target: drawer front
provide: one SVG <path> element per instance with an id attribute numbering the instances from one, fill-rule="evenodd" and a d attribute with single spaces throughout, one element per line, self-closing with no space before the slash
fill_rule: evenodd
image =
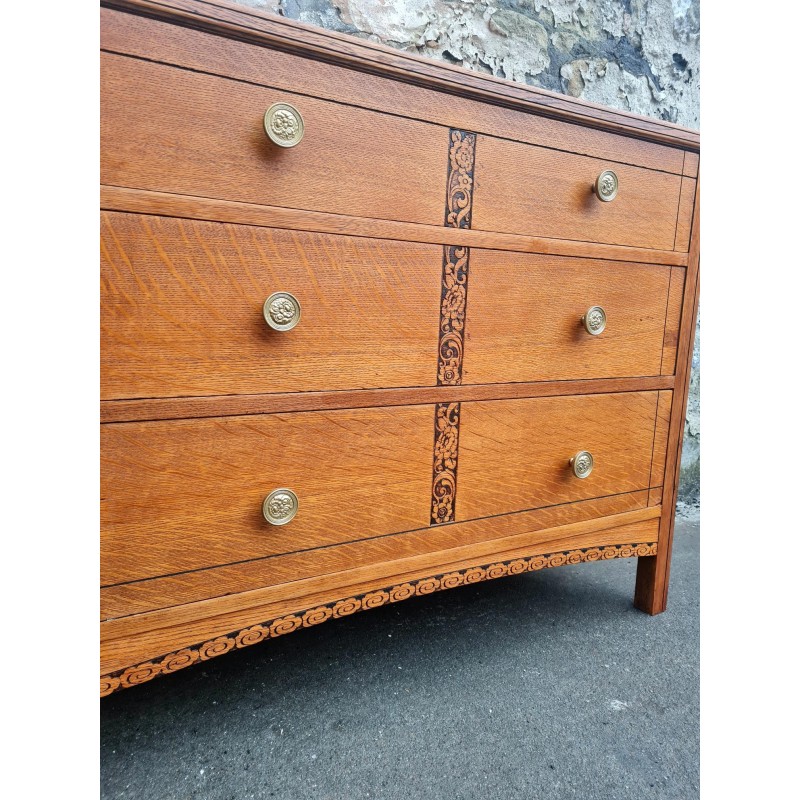
<path id="1" fill-rule="evenodd" d="M 480 250 L 473 250 L 471 254 L 463 375 L 465 383 L 480 383 L 655 376 L 660 374 L 670 279 L 670 267 Z M 598 335 L 589 334 L 580 319 L 593 306 L 601 306 L 606 314 L 606 328 Z"/>
<path id="2" fill-rule="evenodd" d="M 102 331 L 101 387 L 103 399 L 240 394 L 429 385 L 435 382 L 441 263 L 441 248 L 427 245 L 107 212 L 101 218 Z M 300 322 L 290 330 L 276 331 L 266 323 L 262 305 L 275 292 L 290 292 L 300 304 Z"/>
<path id="3" fill-rule="evenodd" d="M 427 527 L 430 513 L 432 406 L 387 408 L 180 421 L 104 425 L 101 431 L 101 571 L 104 585 L 182 572 Z M 262 501 L 277 488 L 290 488 L 298 498 L 298 512 L 287 525 L 270 525 L 262 515 Z"/>
<path id="4" fill-rule="evenodd" d="M 233 594 L 292 584 L 322 576 L 334 575 L 342 588 L 351 585 L 348 571 L 369 569 L 373 576 L 386 576 L 386 586 L 399 574 L 415 569 L 425 570 L 425 577 L 435 574 L 444 565 L 470 558 L 485 564 L 502 554 L 500 560 L 508 560 L 508 551 L 543 552 L 572 548 L 575 536 L 583 536 L 587 546 L 597 546 L 603 543 L 656 540 L 658 520 L 650 514 L 645 522 L 633 523 L 636 539 L 625 539 L 632 518 L 647 507 L 648 491 L 641 491 L 491 518 L 472 520 L 263 559 L 108 587 L 101 591 L 101 616 L 104 620 Z M 643 534 L 642 526 L 656 526 L 652 534 Z M 596 538 L 589 543 L 587 536 Z"/>
<path id="5" fill-rule="evenodd" d="M 476 229 L 667 250 L 674 250 L 682 178 L 676 175 L 480 135 L 475 149 L 478 156 L 472 225 Z M 620 180 L 616 199 L 602 203 L 591 190 L 596 179 L 604 170 L 613 170 Z"/>
<path id="6" fill-rule="evenodd" d="M 612 394 L 461 403 L 456 516 L 458 520 L 484 517 L 646 489 L 649 485 L 658 392 Z M 576 478 L 569 463 L 571 457 L 582 451 L 590 452 L 594 460 L 593 471 L 585 478 Z"/>
<path id="7" fill-rule="evenodd" d="M 102 54 L 101 182 L 105 184 L 284 207 L 441 225 L 448 139 L 447 128 L 222 78 L 111 54 Z M 304 119 L 304 137 L 297 146 L 285 149 L 270 142 L 264 131 L 263 115 L 275 102 L 295 105 Z"/>

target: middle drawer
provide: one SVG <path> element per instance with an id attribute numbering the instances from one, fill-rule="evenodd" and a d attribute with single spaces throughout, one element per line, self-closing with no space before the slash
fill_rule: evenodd
<path id="1" fill-rule="evenodd" d="M 102 214 L 101 398 L 107 400 L 433 386 L 436 382 L 442 301 L 442 246 L 115 212 Z M 462 382 L 470 384 L 651 376 L 660 374 L 664 336 L 675 338 L 677 320 L 667 315 L 671 268 L 657 265 L 518 253 L 473 248 L 470 255 Z M 275 292 L 290 292 L 301 306 L 298 325 L 279 332 L 268 327 L 263 310 L 264 301 Z M 598 336 L 589 334 L 580 319 L 594 305 L 604 308 L 607 326 Z"/>

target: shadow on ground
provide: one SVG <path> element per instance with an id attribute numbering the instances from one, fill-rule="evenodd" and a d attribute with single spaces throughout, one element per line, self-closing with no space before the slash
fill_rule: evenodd
<path id="1" fill-rule="evenodd" d="M 337 800 L 443 799 L 642 800 L 649 798 L 688 800 L 699 797 L 699 532 L 697 523 L 682 522 L 676 531 L 668 612 L 652 618 L 632 608 L 636 559 L 574 565 L 463 587 L 344 618 L 239 651 L 109 697 L 101 702 L 102 798 L 170 799 L 323 798 Z"/>

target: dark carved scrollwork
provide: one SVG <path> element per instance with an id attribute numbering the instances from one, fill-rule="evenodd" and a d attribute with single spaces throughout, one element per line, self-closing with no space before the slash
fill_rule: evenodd
<path id="1" fill-rule="evenodd" d="M 444 251 L 440 323 L 438 385 L 460 385 L 463 355 L 463 336 L 465 320 L 468 266 L 468 247 L 445 246 Z"/>
<path id="2" fill-rule="evenodd" d="M 469 248 L 461 245 L 444 245 L 443 254 L 437 384 L 441 386 L 456 386 L 461 384 L 462 372 L 469 264 Z M 456 478 L 458 451 L 458 431 L 460 407 L 458 403 L 443 403 L 436 406 L 431 518 L 431 525 L 452 522 L 455 518 Z M 471 224 L 476 134 L 464 131 L 450 130 L 445 227 L 468 229 Z"/>
<path id="3" fill-rule="evenodd" d="M 460 407 L 460 403 L 440 403 L 436 407 L 434 453 L 431 524 L 437 524 L 454 521 L 454 507 L 455 501 Z"/>
<path id="4" fill-rule="evenodd" d="M 100 682 L 100 695 L 105 696 L 118 690 L 148 681 L 154 678 L 221 655 L 233 649 L 240 649 L 277 636 L 360 611 L 462 585 L 498 578 L 502 576 L 581 562 L 657 555 L 656 542 L 648 543 L 613 545 L 584 549 L 579 549 L 491 563 L 427 577 L 333 602 L 243 629 L 226 636 L 222 636 L 101 677 Z"/>
<path id="5" fill-rule="evenodd" d="M 463 335 L 466 311 L 469 258 L 469 247 L 444 244 L 442 276 L 438 385 L 460 385 L 463 357 Z M 476 134 L 451 129 L 445 219 L 445 227 L 468 229 L 471 224 Z"/>
<path id="6" fill-rule="evenodd" d="M 470 228 L 471 220 L 475 151 L 476 134 L 457 130 L 450 130 L 450 137 L 447 195 L 447 205 L 445 223 L 446 227 L 463 228 Z"/>

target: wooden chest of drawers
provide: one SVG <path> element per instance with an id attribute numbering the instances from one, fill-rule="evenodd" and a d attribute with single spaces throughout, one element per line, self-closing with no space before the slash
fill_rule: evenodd
<path id="1" fill-rule="evenodd" d="M 698 184 L 699 138 L 695 132 L 459 69 L 234 6 L 193 0 L 108 0 L 102 3 L 101 345 L 101 694 L 106 694 L 296 629 L 406 598 L 520 572 L 615 557 L 639 558 L 634 604 L 651 615 L 665 610 L 678 469 L 698 290 L 699 244 Z"/>

